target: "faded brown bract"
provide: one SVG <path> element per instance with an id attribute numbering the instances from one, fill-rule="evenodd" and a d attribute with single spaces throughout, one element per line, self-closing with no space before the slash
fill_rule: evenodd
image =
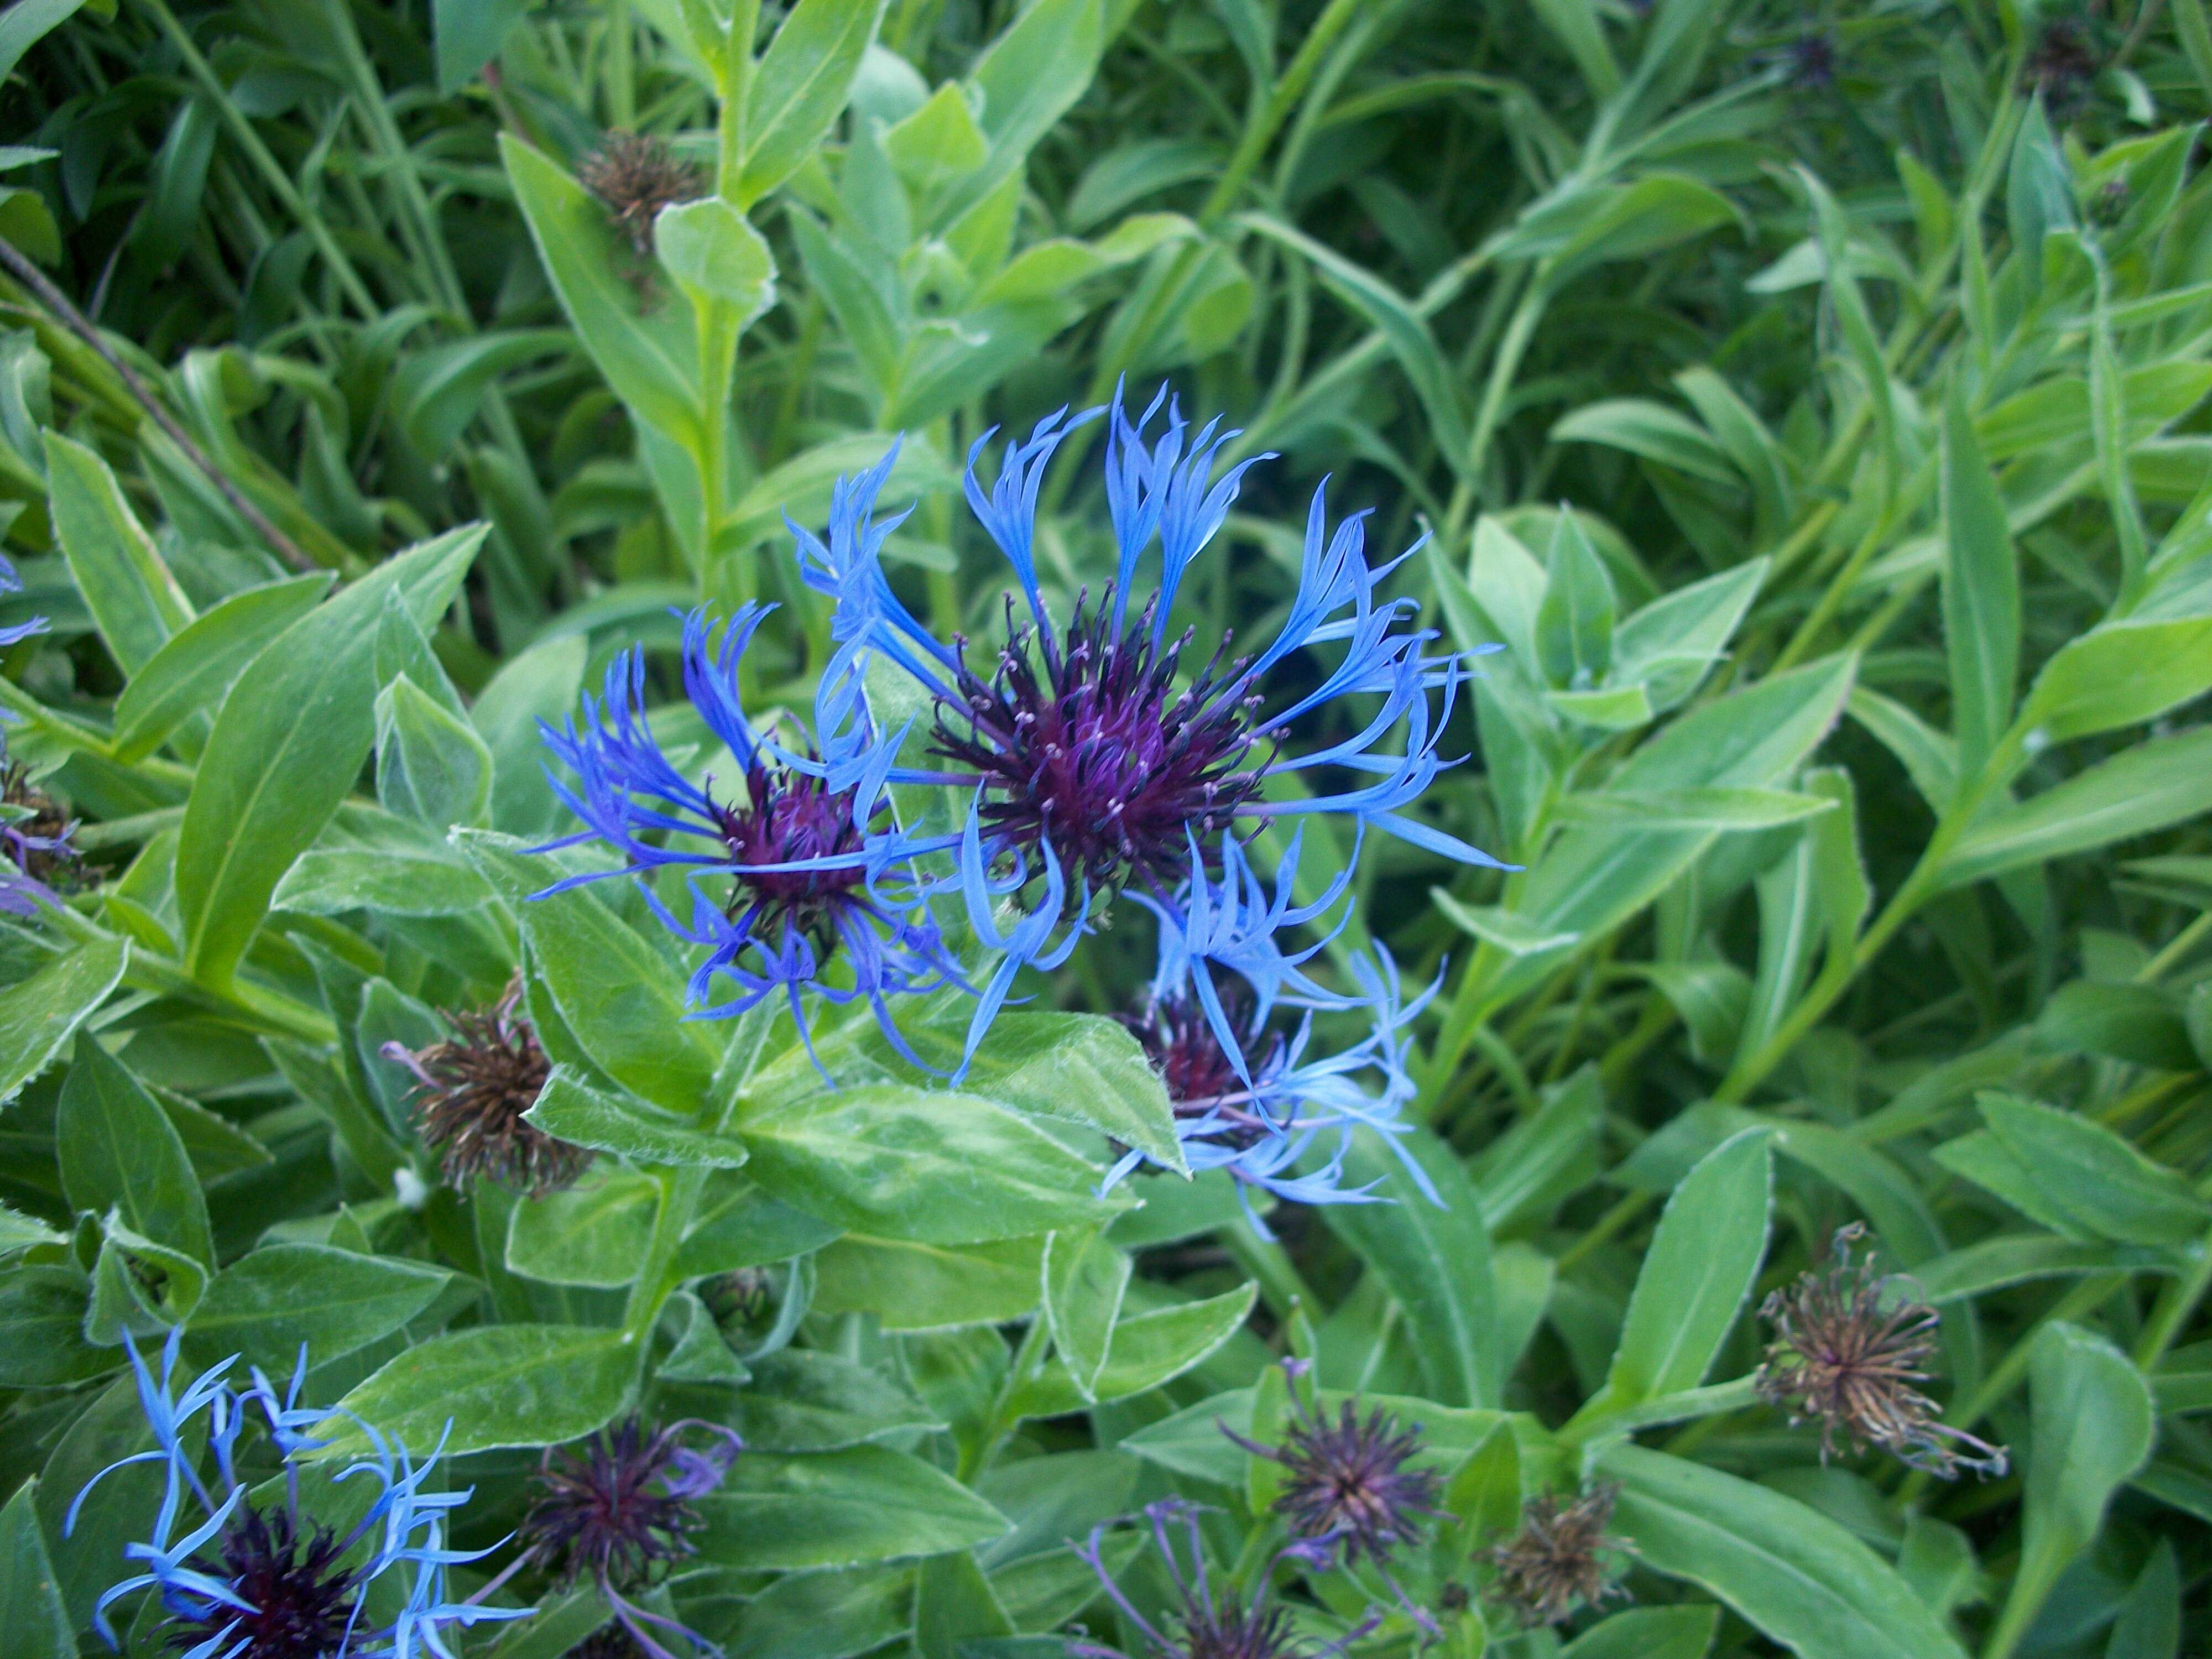
<path id="1" fill-rule="evenodd" d="M 650 257 L 653 252 L 653 223 L 665 207 L 696 199 L 702 193 L 702 175 L 696 167 L 674 156 L 665 139 L 620 130 L 607 134 L 601 145 L 585 158 L 579 169 L 579 181 L 606 206 L 613 221 L 628 235 L 639 256 Z"/>
<path id="2" fill-rule="evenodd" d="M 1791 1422 L 1819 1420 L 1824 1462 L 1842 1441 L 1858 1452 L 1875 1446 L 1938 1478 L 1951 1479 L 1967 1468 L 1986 1475 L 2002 1474 L 2008 1466 L 2005 1450 L 1941 1422 L 1939 1407 L 1915 1386 L 1928 1380 L 1940 1316 L 1907 1277 L 1875 1273 L 1871 1255 L 1853 1264 L 1853 1247 L 1864 1237 L 1864 1227 L 1854 1223 L 1834 1234 L 1829 1265 L 1770 1295 L 1760 1310 L 1776 1333 L 1754 1382 L 1759 1399 L 1788 1413 Z"/>
<path id="3" fill-rule="evenodd" d="M 460 1188 L 477 1177 L 488 1177 L 535 1199 L 573 1184 L 593 1162 L 593 1152 L 555 1139 L 526 1121 L 523 1115 L 535 1103 L 550 1068 L 529 1020 L 520 1010 L 521 988 L 518 979 L 492 1008 L 447 1014 L 453 1037 L 413 1051 L 394 1042 L 385 1047 L 385 1056 L 406 1067 L 417 1081 L 414 1097 L 422 1138 L 438 1155 L 447 1183 Z"/>
<path id="4" fill-rule="evenodd" d="M 1520 1532 L 1486 1553 L 1498 1574 L 1489 1595 L 1528 1626 L 1563 1623 L 1577 1608 L 1627 1594 L 1614 1580 L 1630 1547 L 1607 1533 L 1619 1489 L 1615 1484 L 1594 1486 L 1570 1503 L 1552 1493 L 1539 1494 L 1524 1505 Z"/>

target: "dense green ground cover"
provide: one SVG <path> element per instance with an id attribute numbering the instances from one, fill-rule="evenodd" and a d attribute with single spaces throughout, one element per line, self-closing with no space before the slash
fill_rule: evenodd
<path id="1" fill-rule="evenodd" d="M 2212 1450 L 2212 21 L 2202 0 L 17 0 L 0 13 L 0 1647 L 35 1659 L 104 1650 L 95 1609 L 205 1513 L 163 1519 L 161 1449 L 219 1509 L 208 1535 L 100 1616 L 125 1649 L 263 1658 L 336 1650 L 251 1621 L 312 1589 L 360 1615 L 348 1651 L 1034 1659 L 1074 1641 L 1195 1659 L 1366 1654 L 2171 1659 L 2205 1641 Z M 1241 434 L 1218 467 L 1267 453 L 1190 571 L 1184 678 L 1292 624 L 1308 498 L 1324 475 L 1378 562 L 1419 543 L 1378 590 L 1441 633 L 1435 651 L 1498 647 L 1449 701 L 1443 772 L 1405 809 L 1515 867 L 1316 817 L 1298 895 L 1349 885 L 1325 921 L 1280 940 L 1323 986 L 1394 955 L 1408 994 L 1440 981 L 1386 1064 L 1402 1158 L 1353 1136 L 1340 1175 L 1368 1204 L 1282 1202 L 1224 1170 L 1099 1180 L 1122 1151 L 1212 1146 L 1131 1031 L 1158 930 L 1132 892 L 1100 901 L 1064 965 L 1027 971 L 957 1087 L 902 1059 L 866 1010 L 802 997 L 735 1019 L 685 1018 L 702 952 L 625 881 L 532 898 L 605 850 L 527 851 L 576 827 L 549 783 L 539 721 L 572 718 L 619 651 L 641 647 L 652 732 L 675 765 L 735 781 L 726 734 L 686 697 L 678 615 L 776 605 L 732 674 L 755 714 L 805 725 L 851 616 L 800 580 L 783 516 L 821 532 L 834 484 L 903 435 L 882 550 L 914 612 L 988 665 L 1010 615 L 1006 564 L 962 501 L 970 445 L 1162 382 Z M 1061 448 L 1037 505 L 1042 604 L 1060 618 L 1116 573 L 1102 423 Z M 181 1388 L 226 1357 L 258 1427 L 218 1459 L 220 1414 L 161 1445 L 125 1340 Z M 242 1584 L 240 1516 L 339 1529 L 343 1561 L 280 1539 L 243 1613 L 179 1589 L 183 1559 Z M 672 1508 L 609 1520 L 600 1552 L 557 1524 L 594 1444 Z M 951 1070 L 974 999 L 895 998 L 896 1029 Z M 865 686 L 879 733 L 933 717 L 878 653 Z M 941 894 L 945 951 L 988 977 L 1002 942 Z M 1355 737 L 1376 700 L 1316 708 L 1290 745 L 1310 753 Z M 897 784 L 886 815 L 957 831 L 948 791 Z M 1353 1010 L 1316 1014 L 1312 1054 L 1369 1029 Z M 1276 803 L 1346 785 L 1326 769 L 1268 785 Z M 1277 672 L 1292 697 L 1322 683 L 1327 650 Z"/>

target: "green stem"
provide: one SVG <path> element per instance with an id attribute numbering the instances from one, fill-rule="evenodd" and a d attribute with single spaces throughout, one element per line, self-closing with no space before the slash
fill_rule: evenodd
<path id="1" fill-rule="evenodd" d="M 672 1273 L 677 1251 L 693 1219 L 706 1175 L 702 1169 L 661 1169 L 650 1171 L 659 1191 L 653 1231 L 636 1276 L 632 1281 L 623 1317 L 623 1340 L 640 1344 L 648 1335 L 676 1282 Z"/>

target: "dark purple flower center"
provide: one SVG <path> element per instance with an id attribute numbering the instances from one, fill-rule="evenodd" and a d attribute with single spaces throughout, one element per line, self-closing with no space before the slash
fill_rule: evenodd
<path id="1" fill-rule="evenodd" d="M 194 1558 L 192 1569 L 226 1583 L 254 1609 L 247 1613 L 223 1604 L 189 1609 L 172 1600 L 175 1617 L 169 1644 L 181 1651 L 191 1650 L 228 1629 L 228 1639 L 217 1644 L 221 1651 L 238 1646 L 255 1659 L 325 1659 L 344 1643 L 358 1588 L 356 1574 L 340 1565 L 344 1548 L 330 1530 L 318 1527 L 302 1534 L 289 1510 L 280 1508 L 264 1513 L 245 1507 L 219 1539 L 219 1560 Z M 356 1629 L 356 1644 L 368 1632 Z"/>
<path id="2" fill-rule="evenodd" d="M 1365 1553 L 1379 1561 L 1394 1545 L 1413 1533 L 1419 1516 L 1431 1511 L 1437 1485 L 1434 1474 L 1407 1467 L 1420 1447 L 1419 1436 L 1377 1407 L 1363 1421 L 1347 1401 L 1335 1419 L 1324 1414 L 1294 1425 L 1275 1456 L 1287 1473 L 1276 1507 L 1300 1538 L 1338 1540 L 1351 1557 Z"/>
<path id="3" fill-rule="evenodd" d="M 1180 1659 L 1285 1659 L 1297 1651 L 1287 1610 L 1275 1604 L 1248 1606 L 1226 1597 L 1214 1604 L 1193 1603 L 1179 1620 Z"/>
<path id="4" fill-rule="evenodd" d="M 603 1586 L 634 1586 L 642 1581 L 654 1563 L 678 1559 L 692 1551 L 688 1537 L 702 1522 L 689 1500 L 715 1489 L 735 1455 L 734 1436 L 716 1428 L 714 1449 L 702 1453 L 685 1447 L 682 1435 L 690 1424 L 672 1425 L 648 1437 L 634 1417 L 586 1443 L 580 1452 L 548 1453 L 538 1479 L 542 1495 L 518 1528 L 531 1551 L 548 1561 L 562 1556 L 567 1580 L 587 1575 Z"/>
<path id="5" fill-rule="evenodd" d="M 1185 1119 L 1202 1118 L 1220 1110 L 1223 1099 L 1250 1093 L 1196 997 L 1179 996 L 1154 1000 L 1143 1014 L 1120 1016 L 1121 1021 L 1137 1038 L 1162 1079 L 1176 1116 Z M 1239 1148 L 1256 1144 L 1268 1131 L 1259 1115 L 1232 1106 L 1224 1115 L 1231 1119 L 1218 1137 Z M 1223 988 L 1220 999 L 1233 1030 L 1249 1030 L 1255 1005 L 1250 992 L 1239 983 Z M 1264 1076 L 1283 1048 L 1280 1036 L 1264 1033 L 1260 1040 L 1263 1050 L 1255 1060 L 1247 1044 L 1247 1059 L 1255 1077 Z"/>
<path id="6" fill-rule="evenodd" d="M 792 770 L 775 770 L 756 764 L 746 774 L 748 800 L 720 808 L 721 836 L 732 862 L 742 866 L 780 865 L 857 854 L 865 838 L 854 821 L 852 791 L 832 791 L 825 781 Z M 744 869 L 738 872 L 728 909 L 733 917 L 749 905 L 827 944 L 835 910 L 866 882 L 865 872 L 855 865 L 830 868 L 787 870 Z"/>
<path id="7" fill-rule="evenodd" d="M 1229 696 L 1237 671 L 1217 679 L 1213 664 L 1183 690 L 1175 684 L 1185 638 L 1159 649 L 1152 642 L 1151 607 L 1116 638 L 1111 635 L 1111 590 L 1093 613 L 1079 597 L 1058 660 L 1048 649 L 1041 675 L 1030 653 L 1030 630 L 1014 623 L 1009 599 L 1007 640 L 988 683 L 966 665 L 964 640 L 957 684 L 963 708 L 939 707 L 934 751 L 980 775 L 985 782 L 979 812 L 985 830 L 1025 850 L 1048 844 L 1070 878 L 1112 890 L 1133 876 L 1164 896 L 1189 872 L 1191 836 L 1206 844 L 1231 828 L 1235 812 L 1260 790 L 1258 769 L 1244 764 L 1255 744 L 1250 717 L 1257 699 Z"/>

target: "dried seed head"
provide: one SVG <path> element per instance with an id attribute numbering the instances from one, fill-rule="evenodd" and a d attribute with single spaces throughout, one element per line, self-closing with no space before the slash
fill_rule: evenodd
<path id="1" fill-rule="evenodd" d="M 697 198 L 702 191 L 699 169 L 673 155 L 664 138 L 617 130 L 607 134 L 599 147 L 586 156 L 579 169 L 579 180 L 607 207 L 613 220 L 629 236 L 641 257 L 653 253 L 653 222 L 663 208 Z"/>
<path id="2" fill-rule="evenodd" d="M 1864 1235 L 1864 1227 L 1854 1223 L 1834 1234 L 1830 1266 L 1770 1295 L 1760 1310 L 1776 1333 L 1755 1381 L 1759 1399 L 1788 1413 L 1791 1421 L 1820 1420 L 1823 1461 L 1834 1451 L 1839 1437 L 1856 1451 L 1876 1446 L 1917 1468 L 1948 1480 L 1968 1468 L 1987 1475 L 2002 1474 L 2008 1465 L 2004 1450 L 1940 1422 L 1939 1408 L 1914 1386 L 1927 1380 L 1939 1316 L 1908 1278 L 1875 1273 L 1871 1255 L 1854 1265 L 1853 1247 Z"/>
<path id="3" fill-rule="evenodd" d="M 1614 1581 L 1627 1545 L 1607 1533 L 1619 1488 L 1615 1485 L 1595 1486 L 1569 1504 L 1551 1493 L 1540 1494 L 1524 1505 L 1521 1531 L 1486 1553 L 1498 1572 L 1491 1596 L 1527 1625 L 1563 1623 L 1578 1607 L 1596 1605 L 1611 1596 L 1626 1595 Z"/>
<path id="4" fill-rule="evenodd" d="M 417 1080 L 414 1098 L 423 1141 L 438 1152 L 445 1180 L 458 1188 L 483 1176 L 536 1198 L 573 1184 L 592 1162 L 593 1152 L 550 1136 L 524 1118 L 544 1085 L 550 1066 L 528 1019 L 520 1010 L 521 990 L 519 978 L 493 1008 L 448 1014 L 454 1036 L 416 1051 L 392 1042 L 382 1050 L 386 1057 L 405 1067 Z"/>
<path id="5" fill-rule="evenodd" d="M 2075 21 L 2059 17 L 2045 23 L 2023 62 L 2022 78 L 2027 89 L 2040 93 L 2052 114 L 2063 118 L 2077 110 L 2102 68 L 2102 58 L 2086 27 Z"/>
<path id="6" fill-rule="evenodd" d="M 1248 1450 L 1283 1465 L 1285 1479 L 1273 1506 L 1297 1539 L 1339 1547 L 1347 1562 L 1364 1557 L 1379 1563 L 1399 1544 L 1413 1536 L 1422 1516 L 1432 1514 L 1437 1480 L 1432 1472 L 1407 1467 L 1422 1448 L 1419 1427 L 1402 1428 L 1389 1413 L 1376 1407 L 1362 1421 L 1352 1401 L 1346 1401 L 1335 1419 L 1301 1407 L 1279 1448 L 1262 1447 L 1231 1433 Z"/>

